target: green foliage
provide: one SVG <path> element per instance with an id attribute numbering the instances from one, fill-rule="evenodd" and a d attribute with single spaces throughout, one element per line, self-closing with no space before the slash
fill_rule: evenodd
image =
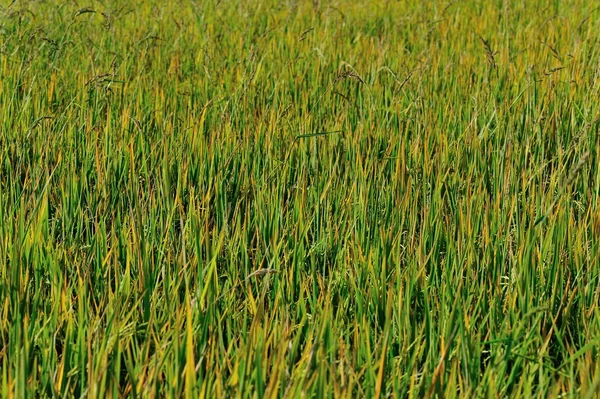
<path id="1" fill-rule="evenodd" d="M 93 0 L 88 3 L 16 0 L 0 7 L 0 389 L 3 397 L 272 397 L 594 397 L 600 387 L 600 171 L 599 166 L 600 10 L 590 1 L 360 1 L 340 0 L 156 1 Z"/>

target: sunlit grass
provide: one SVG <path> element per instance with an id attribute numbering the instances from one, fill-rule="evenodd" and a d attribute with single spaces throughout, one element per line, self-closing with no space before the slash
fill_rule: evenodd
<path id="1" fill-rule="evenodd" d="M 600 387 L 600 207 L 599 133 L 600 49 L 600 11 L 589 1 L 313 1 L 110 1 L 100 2 L 14 1 L 0 7 L 0 387 L 3 397 L 444 397 L 596 397 Z"/>

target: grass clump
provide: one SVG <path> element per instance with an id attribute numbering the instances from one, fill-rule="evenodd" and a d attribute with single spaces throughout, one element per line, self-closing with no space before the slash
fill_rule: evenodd
<path id="1" fill-rule="evenodd" d="M 600 385 L 600 251 L 599 90 L 598 11 L 589 1 L 487 2 L 345 1 L 92 1 L 88 3 L 16 0 L 0 7 L 0 387 L 3 397 L 436 397 L 595 397 Z"/>

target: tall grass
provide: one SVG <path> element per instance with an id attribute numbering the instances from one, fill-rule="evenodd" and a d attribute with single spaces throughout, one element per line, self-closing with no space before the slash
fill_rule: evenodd
<path id="1" fill-rule="evenodd" d="M 88 3 L 16 0 L 0 7 L 0 387 L 3 397 L 455 397 L 595 397 L 600 386 L 600 246 L 599 93 L 600 87 L 599 10 L 589 1 L 324 1 L 92 1 Z"/>

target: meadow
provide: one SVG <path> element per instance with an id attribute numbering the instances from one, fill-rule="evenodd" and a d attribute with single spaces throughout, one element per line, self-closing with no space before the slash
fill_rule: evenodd
<path id="1" fill-rule="evenodd" d="M 5 398 L 68 397 L 302 398 L 515 397 L 593 398 L 600 394 L 600 118 L 600 8 L 586 0 L 493 1 L 209 0 L 160 1 L 156 0 L 6 0 L 0 6 L 0 395 Z"/>

